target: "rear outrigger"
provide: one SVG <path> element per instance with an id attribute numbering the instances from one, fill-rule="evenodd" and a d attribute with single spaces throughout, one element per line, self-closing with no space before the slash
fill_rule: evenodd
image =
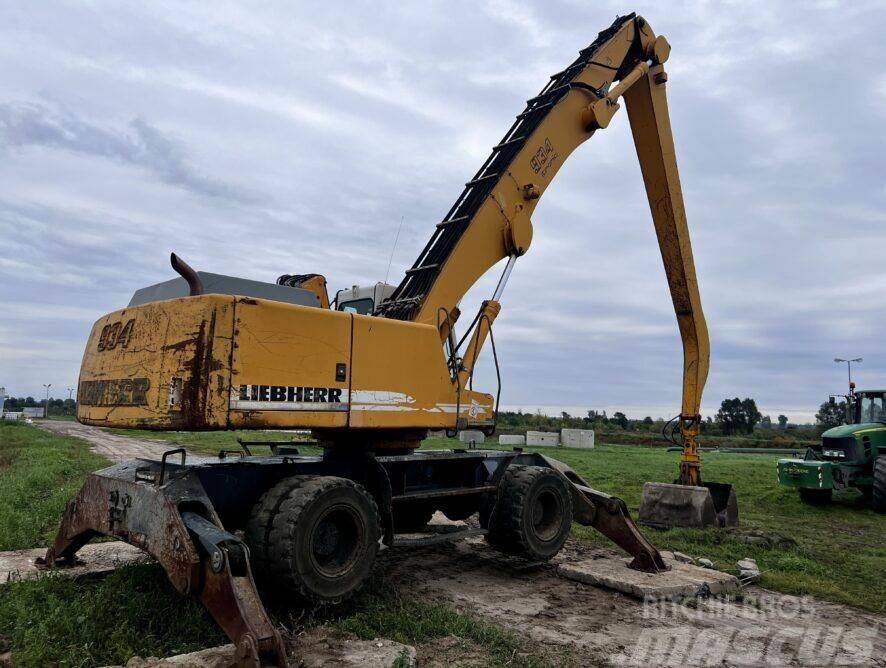
<path id="1" fill-rule="evenodd" d="M 45 557 L 49 567 L 74 558 L 79 548 L 96 535 L 117 536 L 157 558 L 179 592 L 198 596 L 234 643 L 243 664 L 286 665 L 286 650 L 258 595 L 333 604 L 350 596 L 365 582 L 379 548 L 439 540 L 440 536 L 415 537 L 437 510 L 454 519 L 478 518 L 476 525 L 446 538 L 483 535 L 495 549 L 536 561 L 548 560 L 560 550 L 574 521 L 594 527 L 633 557 L 630 567 L 653 573 L 667 569 L 659 553 L 639 532 L 621 500 L 595 490 L 566 465 L 538 454 L 490 450 L 419 451 L 429 429 L 495 431 L 499 397 L 471 389 L 476 361 L 488 338 L 497 364 L 492 328 L 509 275 L 532 241 L 531 213 L 571 151 L 610 122 L 624 96 L 684 348 L 683 436 L 693 443 L 698 425 L 697 404 L 708 370 L 707 341 L 666 104 L 664 63 L 671 48 L 640 16 L 621 16 L 533 98 L 449 211 L 399 285 L 341 291 L 331 305 L 320 274 L 284 275 L 274 285 L 194 271 L 174 254 L 171 261 L 182 278 L 138 291 L 128 306 L 97 321 L 84 354 L 79 387 L 78 419 L 85 424 L 146 429 L 310 429 L 323 455 L 308 456 L 289 445 L 275 443 L 270 457 L 222 451 L 216 458 L 188 458 L 183 449 L 168 451 L 160 461 L 133 460 L 93 473 L 66 509 L 57 538 Z M 506 262 L 498 287 L 458 337 L 459 303 L 472 285 L 499 261 Z"/>

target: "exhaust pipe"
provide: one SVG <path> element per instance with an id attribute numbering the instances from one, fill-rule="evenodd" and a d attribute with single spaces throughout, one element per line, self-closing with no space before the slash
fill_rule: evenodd
<path id="1" fill-rule="evenodd" d="M 171 267 L 180 275 L 184 278 L 190 289 L 189 296 L 198 296 L 204 294 L 204 288 L 201 280 L 197 272 L 173 252 L 170 256 Z"/>

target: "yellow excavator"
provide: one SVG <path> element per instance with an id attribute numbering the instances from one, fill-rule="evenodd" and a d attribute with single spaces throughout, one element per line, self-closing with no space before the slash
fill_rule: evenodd
<path id="1" fill-rule="evenodd" d="M 632 556 L 630 567 L 653 573 L 667 568 L 655 547 L 638 531 L 621 500 L 594 489 L 567 466 L 542 455 L 518 450 L 420 450 L 429 430 L 495 429 L 500 388 L 494 395 L 471 389 L 477 358 L 488 340 L 495 354 L 493 328 L 504 289 L 517 260 L 529 249 L 533 234 L 531 218 L 537 203 L 574 149 L 605 127 L 625 101 L 684 347 L 684 387 L 680 428 L 685 449 L 683 470 L 689 483 L 699 482 L 696 446 L 700 397 L 708 371 L 708 339 L 697 286 L 666 101 L 664 66 L 671 48 L 642 17 L 621 16 L 531 100 L 444 217 L 399 285 L 344 289 L 330 303 L 323 275 L 285 275 L 272 284 L 195 271 L 173 254 L 172 263 L 180 278 L 138 290 L 127 307 L 100 318 L 89 336 L 78 384 L 78 419 L 84 424 L 145 429 L 204 430 L 245 429 L 310 429 L 323 455 L 305 455 L 292 443 L 270 442 L 271 455 L 252 455 L 250 442 L 212 458 L 189 458 L 183 449 L 170 450 L 158 461 L 137 459 L 94 472 L 66 509 L 56 538 L 44 561 L 49 568 L 74 559 L 80 547 L 97 535 L 115 536 L 147 551 L 163 566 L 177 591 L 198 597 L 235 644 L 243 665 L 286 665 L 286 650 L 258 595 L 331 604 L 351 596 L 366 580 L 379 548 L 441 540 L 440 534 L 419 533 L 435 511 L 457 520 L 479 518 L 445 539 L 483 534 L 494 549 L 535 561 L 551 559 L 563 546 L 573 520 L 596 528 Z M 459 303 L 477 279 L 502 260 L 505 267 L 494 293 L 458 336 Z"/>

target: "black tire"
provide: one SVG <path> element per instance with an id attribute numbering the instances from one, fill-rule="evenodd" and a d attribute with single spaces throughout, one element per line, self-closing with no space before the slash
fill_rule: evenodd
<path id="1" fill-rule="evenodd" d="M 802 502 L 812 505 L 826 505 L 830 503 L 832 499 L 832 489 L 821 489 L 799 488 L 799 495 Z"/>
<path id="2" fill-rule="evenodd" d="M 569 535 L 573 514 L 572 498 L 568 483 L 560 473 L 546 467 L 514 465 L 508 468 L 500 485 L 497 503 L 489 522 L 489 532 L 486 537 L 489 544 L 497 550 L 536 561 L 547 561 L 558 553 Z"/>
<path id="3" fill-rule="evenodd" d="M 426 503 L 415 501 L 413 502 L 399 503 L 394 505 L 393 514 L 394 529 L 395 533 L 413 533 L 420 532 L 425 528 L 432 517 L 435 511 L 434 507 Z"/>
<path id="4" fill-rule="evenodd" d="M 254 509 L 247 527 L 246 539 L 252 551 L 253 570 L 257 573 L 259 582 L 278 599 L 295 596 L 313 603 L 334 604 L 350 597 L 360 589 L 370 574 L 378 548 L 380 532 L 379 515 L 374 499 L 363 487 L 347 479 L 328 476 L 295 476 L 281 482 L 264 495 Z"/>
<path id="5" fill-rule="evenodd" d="M 875 512 L 882 513 L 886 513 L 886 456 L 880 456 L 875 459 L 873 469 L 873 484 L 871 496 L 871 507 Z"/>

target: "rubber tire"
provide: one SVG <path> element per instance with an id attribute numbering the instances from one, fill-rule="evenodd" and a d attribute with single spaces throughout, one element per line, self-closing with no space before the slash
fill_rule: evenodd
<path id="1" fill-rule="evenodd" d="M 434 507 L 426 503 L 419 502 L 408 503 L 399 503 L 394 505 L 393 515 L 394 529 L 395 533 L 415 533 L 420 532 L 427 526 L 435 511 Z"/>
<path id="2" fill-rule="evenodd" d="M 568 483 L 560 473 L 545 467 L 512 465 L 507 470 L 500 485 L 497 504 L 489 521 L 489 532 L 485 538 L 491 546 L 504 553 L 523 557 L 533 561 L 548 561 L 560 551 L 570 532 L 573 516 L 572 498 Z M 536 514 L 540 511 L 548 516 L 546 520 Z M 544 520 L 544 526 L 540 526 L 537 520 Z"/>
<path id="3" fill-rule="evenodd" d="M 829 504 L 832 499 L 832 489 L 821 489 L 799 488 L 799 495 L 802 502 L 811 505 L 821 506 Z"/>
<path id="4" fill-rule="evenodd" d="M 247 526 L 246 540 L 252 551 L 253 571 L 266 590 L 279 600 L 294 596 L 315 604 L 336 604 L 352 596 L 363 586 L 370 575 L 379 546 L 380 528 L 379 514 L 374 499 L 365 488 L 347 479 L 329 476 L 295 476 L 282 481 L 263 496 L 254 508 Z M 354 546 L 341 573 L 330 575 L 319 562 L 314 543 L 319 522 L 331 510 L 343 513 L 355 530 Z"/>
<path id="5" fill-rule="evenodd" d="M 875 459 L 873 469 L 873 484 L 871 498 L 871 507 L 875 512 L 882 513 L 886 513 L 886 456 L 880 456 Z"/>

